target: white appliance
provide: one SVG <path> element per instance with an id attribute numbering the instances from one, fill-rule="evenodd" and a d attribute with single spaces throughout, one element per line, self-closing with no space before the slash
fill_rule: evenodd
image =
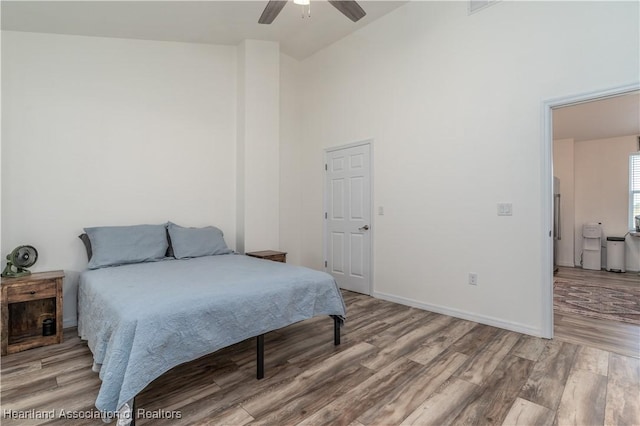
<path id="1" fill-rule="evenodd" d="M 582 265 L 583 269 L 596 270 L 601 270 L 601 246 L 602 230 L 600 224 L 596 223 L 588 223 L 583 225 L 583 229 L 582 233 L 583 239 Z"/>
<path id="2" fill-rule="evenodd" d="M 607 259 L 606 270 L 610 272 L 618 272 L 622 273 L 626 272 L 625 261 L 625 237 L 607 237 L 606 245 Z"/>
<path id="3" fill-rule="evenodd" d="M 558 257 L 559 243 L 557 242 L 561 240 L 561 206 L 560 183 L 560 179 L 554 176 L 553 191 L 554 189 L 553 210 L 553 271 L 555 274 L 558 270 Z"/>

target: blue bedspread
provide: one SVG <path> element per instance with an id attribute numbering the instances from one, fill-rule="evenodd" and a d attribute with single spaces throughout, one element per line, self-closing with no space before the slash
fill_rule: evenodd
<path id="1" fill-rule="evenodd" d="M 88 342 L 96 363 L 101 365 L 100 376 L 102 383 L 96 402 L 98 410 L 114 411 L 119 409 L 157 377 L 174 367 L 243 340 L 319 315 L 345 315 L 345 306 L 339 289 L 330 274 L 305 268 L 239 255 L 220 255 L 183 260 L 169 260 L 84 271 L 81 275 L 78 292 L 79 336 Z"/>

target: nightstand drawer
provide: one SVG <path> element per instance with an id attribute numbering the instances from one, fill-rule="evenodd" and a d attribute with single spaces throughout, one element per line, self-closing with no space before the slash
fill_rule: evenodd
<path id="1" fill-rule="evenodd" d="M 8 303 L 13 303 L 56 297 L 56 281 L 45 281 L 36 283 L 20 285 L 15 285 L 7 288 L 7 295 Z"/>

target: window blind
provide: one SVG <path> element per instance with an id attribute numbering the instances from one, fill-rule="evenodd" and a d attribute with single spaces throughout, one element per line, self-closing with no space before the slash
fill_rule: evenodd
<path id="1" fill-rule="evenodd" d="M 630 197 L 629 200 L 629 219 L 630 229 L 635 229 L 635 224 L 634 220 L 635 216 L 640 215 L 640 152 L 629 155 L 630 156 L 629 177 L 630 175 L 629 188 Z"/>

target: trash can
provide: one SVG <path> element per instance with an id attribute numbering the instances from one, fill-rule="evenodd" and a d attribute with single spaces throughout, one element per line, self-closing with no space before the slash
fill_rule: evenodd
<path id="1" fill-rule="evenodd" d="M 626 272 L 625 263 L 625 237 L 607 237 L 607 246 L 606 244 L 607 252 L 607 271 L 612 272 L 617 272 L 622 273 Z"/>

